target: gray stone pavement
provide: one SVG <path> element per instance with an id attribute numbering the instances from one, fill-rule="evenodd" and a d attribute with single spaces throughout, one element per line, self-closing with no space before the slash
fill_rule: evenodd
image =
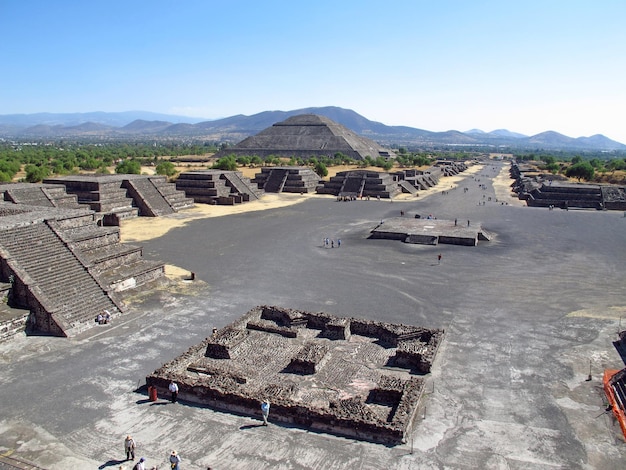
<path id="1" fill-rule="evenodd" d="M 117 468 L 123 463 L 123 437 L 132 433 L 138 444 L 138 454 L 163 470 L 170 451 L 175 448 L 183 458 L 183 470 L 226 469 L 423 469 L 554 469 L 621 469 L 626 458 L 626 446 L 618 427 L 606 413 L 601 383 L 603 369 L 625 367 L 613 345 L 621 316 L 626 316 L 624 282 L 626 217 L 616 212 L 547 210 L 479 201 L 495 196 L 490 180 L 498 172 L 486 167 L 481 174 L 467 176 L 457 190 L 405 202 L 373 201 L 336 202 L 334 198 L 312 198 L 290 207 L 194 221 L 161 237 L 144 243 L 144 254 L 196 272 L 196 283 L 135 298 L 126 317 L 79 338 L 21 337 L 0 345 L 0 454 L 14 455 L 48 469 Z M 261 428 L 253 418 L 222 413 L 186 403 L 149 402 L 143 388 L 144 376 L 210 334 L 212 326 L 222 327 L 260 303 L 446 329 L 447 333 L 429 379 L 412 440 L 400 446 L 390 447 L 274 424 Z M 401 212 L 478 222 L 496 238 L 475 247 L 410 245 L 388 240 L 367 240 L 368 232 L 383 219 Z M 343 240 L 340 248 L 323 248 L 324 237 Z"/>

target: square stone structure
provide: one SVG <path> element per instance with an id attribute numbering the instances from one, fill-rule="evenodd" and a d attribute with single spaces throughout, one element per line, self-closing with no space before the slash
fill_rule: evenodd
<path id="1" fill-rule="evenodd" d="M 479 223 L 467 224 L 467 220 L 460 220 L 456 222 L 452 220 L 445 220 L 403 217 L 395 217 L 383 221 L 371 230 L 370 239 L 384 239 L 399 240 L 405 243 L 430 245 L 447 244 L 470 246 L 476 246 L 479 240 L 490 241 L 493 235 L 485 231 Z"/>
<path id="2" fill-rule="evenodd" d="M 265 398 L 271 402 L 270 420 L 309 429 L 390 445 L 404 442 L 411 431 L 423 390 L 423 376 L 429 372 L 445 331 L 352 318 L 342 318 L 323 313 L 314 313 L 270 306 L 259 306 L 170 362 L 164 365 L 146 378 L 147 385 L 153 387 L 163 396 L 170 396 L 167 390 L 170 380 L 179 384 L 179 397 L 184 401 L 205 405 L 218 410 L 260 417 L 260 404 Z"/>

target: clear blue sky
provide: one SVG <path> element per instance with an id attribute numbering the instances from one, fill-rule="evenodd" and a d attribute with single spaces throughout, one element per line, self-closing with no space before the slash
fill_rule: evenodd
<path id="1" fill-rule="evenodd" d="M 271 110 L 290 110 L 308 107 L 335 106 L 352 109 L 367 118 L 390 125 L 404 125 L 435 131 L 503 128 L 530 135 L 551 129 L 575 137 L 600 133 L 626 144 L 626 1 L 395 0 L 243 1 L 175 0 L 0 0 L 0 114 L 51 112 L 123 111 L 140 110 L 203 117 L 210 119 Z"/>

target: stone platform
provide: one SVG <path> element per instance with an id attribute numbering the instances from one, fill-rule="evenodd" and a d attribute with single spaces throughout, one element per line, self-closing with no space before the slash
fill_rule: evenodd
<path id="1" fill-rule="evenodd" d="M 471 246 L 476 246 L 479 240 L 490 240 L 492 235 L 484 231 L 479 223 L 472 223 L 468 224 L 467 220 L 458 220 L 456 224 L 454 220 L 425 219 L 419 219 L 408 217 L 397 217 L 384 220 L 371 231 L 370 239 L 385 239 L 400 240 L 406 243 L 435 245 L 440 244 L 449 244 Z"/>
<path id="2" fill-rule="evenodd" d="M 276 307 L 261 306 L 253 309 L 232 324 L 224 328 L 147 377 L 147 385 L 156 387 L 159 394 L 166 396 L 170 380 L 179 384 L 181 400 L 210 406 L 215 409 L 260 417 L 260 404 L 265 398 L 271 402 L 270 421 L 278 421 L 305 428 L 391 445 L 402 443 L 410 432 L 423 389 L 422 375 L 430 371 L 437 349 L 443 337 L 443 331 L 360 319 L 335 317 L 324 313 L 312 313 Z"/>

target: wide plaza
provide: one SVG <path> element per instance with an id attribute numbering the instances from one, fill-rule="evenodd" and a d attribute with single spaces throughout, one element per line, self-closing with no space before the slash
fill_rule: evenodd
<path id="1" fill-rule="evenodd" d="M 332 197 L 290 195 L 280 196 L 295 203 L 278 208 L 196 219 L 143 242 L 144 255 L 195 273 L 195 280 L 138 296 L 129 304 L 129 312 L 114 322 L 71 339 L 41 336 L 19 337 L 0 345 L 0 403 L 0 453 L 29 461 L 44 469 L 132 467 L 124 460 L 123 439 L 131 433 L 148 465 L 164 468 L 172 448 L 182 456 L 184 469 L 426 469 L 433 468 L 472 469 L 623 468 L 626 446 L 618 427 L 607 413 L 601 380 L 604 369 L 625 367 L 613 344 L 625 312 L 624 283 L 626 217 L 621 212 L 541 209 L 511 203 L 492 183 L 508 169 L 508 162 L 488 163 L 448 186 L 444 177 L 437 191 L 427 197 L 341 202 Z M 412 436 L 404 445 L 385 446 L 277 424 L 258 428 L 254 419 L 181 402 L 149 401 L 144 386 L 146 375 L 259 304 L 443 329 L 447 332 L 425 386 L 426 390 Z M 371 230 L 387 218 L 408 217 L 419 215 L 479 224 L 494 237 L 475 246 L 405 244 L 394 240 L 368 239 Z M 327 247 L 323 239 L 341 240 L 341 246 Z"/>

